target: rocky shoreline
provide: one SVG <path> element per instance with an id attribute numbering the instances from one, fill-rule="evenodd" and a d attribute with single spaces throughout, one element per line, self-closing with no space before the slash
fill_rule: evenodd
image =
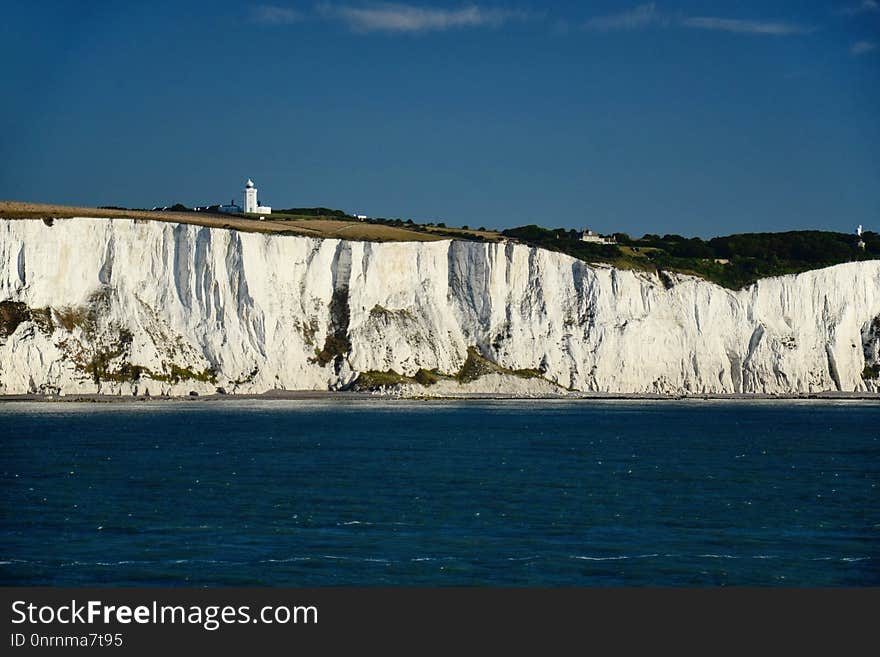
<path id="1" fill-rule="evenodd" d="M 725 401 L 880 401 L 880 393 L 831 391 L 799 394 L 674 394 L 670 395 L 635 393 L 593 393 L 575 392 L 535 395 L 517 395 L 501 393 L 471 393 L 432 395 L 397 390 L 375 391 L 272 390 L 261 394 L 218 394 L 179 396 L 84 394 L 54 395 L 26 394 L 0 395 L 0 403 L 25 402 L 109 403 L 166 402 L 229 402 L 250 400 L 271 401 L 309 401 L 318 400 L 363 401 L 371 400 L 436 401 L 454 400 L 461 401 L 499 400 L 522 401 L 528 400 L 541 401 L 683 401 L 692 400 Z"/>

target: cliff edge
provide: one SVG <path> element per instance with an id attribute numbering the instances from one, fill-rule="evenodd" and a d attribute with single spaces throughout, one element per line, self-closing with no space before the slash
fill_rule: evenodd
<path id="1" fill-rule="evenodd" d="M 452 241 L 375 243 L 262 234 L 145 220 L 74 218 L 70 219 L 0 221 L 0 394 L 42 393 L 183 394 L 198 392 L 257 393 L 275 389 L 289 390 L 397 386 L 501 392 L 581 391 L 676 394 L 793 394 L 826 391 L 880 392 L 880 261 L 853 263 L 760 281 L 738 292 L 681 273 L 658 275 L 587 264 L 568 256 L 518 244 Z"/>

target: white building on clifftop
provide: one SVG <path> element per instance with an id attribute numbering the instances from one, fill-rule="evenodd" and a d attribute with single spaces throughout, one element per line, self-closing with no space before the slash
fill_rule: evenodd
<path id="1" fill-rule="evenodd" d="M 581 230 L 579 239 L 584 242 L 588 242 L 602 244 L 616 244 L 614 237 L 604 237 L 589 229 L 585 228 Z"/>
<path id="2" fill-rule="evenodd" d="M 244 191 L 244 213 L 271 214 L 271 207 L 260 205 L 257 199 L 257 189 L 251 179 L 248 179 Z"/>
<path id="3" fill-rule="evenodd" d="M 260 204 L 257 198 L 257 189 L 251 179 L 248 179 L 244 191 L 243 189 L 244 203 L 241 208 L 232 201 L 227 205 L 219 205 L 219 211 L 225 213 L 239 213 L 243 212 L 248 213 L 262 214 L 266 215 L 271 214 L 271 207 Z"/>

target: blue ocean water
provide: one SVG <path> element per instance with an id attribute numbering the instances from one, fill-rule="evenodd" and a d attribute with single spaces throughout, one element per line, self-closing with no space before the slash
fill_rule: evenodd
<path id="1" fill-rule="evenodd" d="M 862 402 L 592 401 L 225 401 L 221 402 L 77 403 L 8 403 L 0 405 L 0 584 L 13 585 L 723 585 L 880 585 L 880 405 Z"/>

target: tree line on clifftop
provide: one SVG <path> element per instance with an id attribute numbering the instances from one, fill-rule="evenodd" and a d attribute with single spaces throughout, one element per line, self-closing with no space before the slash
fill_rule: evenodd
<path id="1" fill-rule="evenodd" d="M 532 245 L 564 253 L 588 262 L 605 262 L 622 268 L 669 270 L 693 274 L 732 289 L 738 289 L 766 277 L 797 273 L 847 262 L 880 259 L 880 234 L 868 231 L 861 236 L 862 248 L 856 235 L 825 231 L 794 231 L 774 233 L 744 233 L 704 240 L 697 237 L 689 238 L 673 234 L 664 235 L 648 234 L 636 239 L 624 233 L 614 233 L 615 244 L 603 244 L 581 241 L 579 231 L 560 228 L 551 230 L 532 225 L 501 231 L 502 235 Z"/>

